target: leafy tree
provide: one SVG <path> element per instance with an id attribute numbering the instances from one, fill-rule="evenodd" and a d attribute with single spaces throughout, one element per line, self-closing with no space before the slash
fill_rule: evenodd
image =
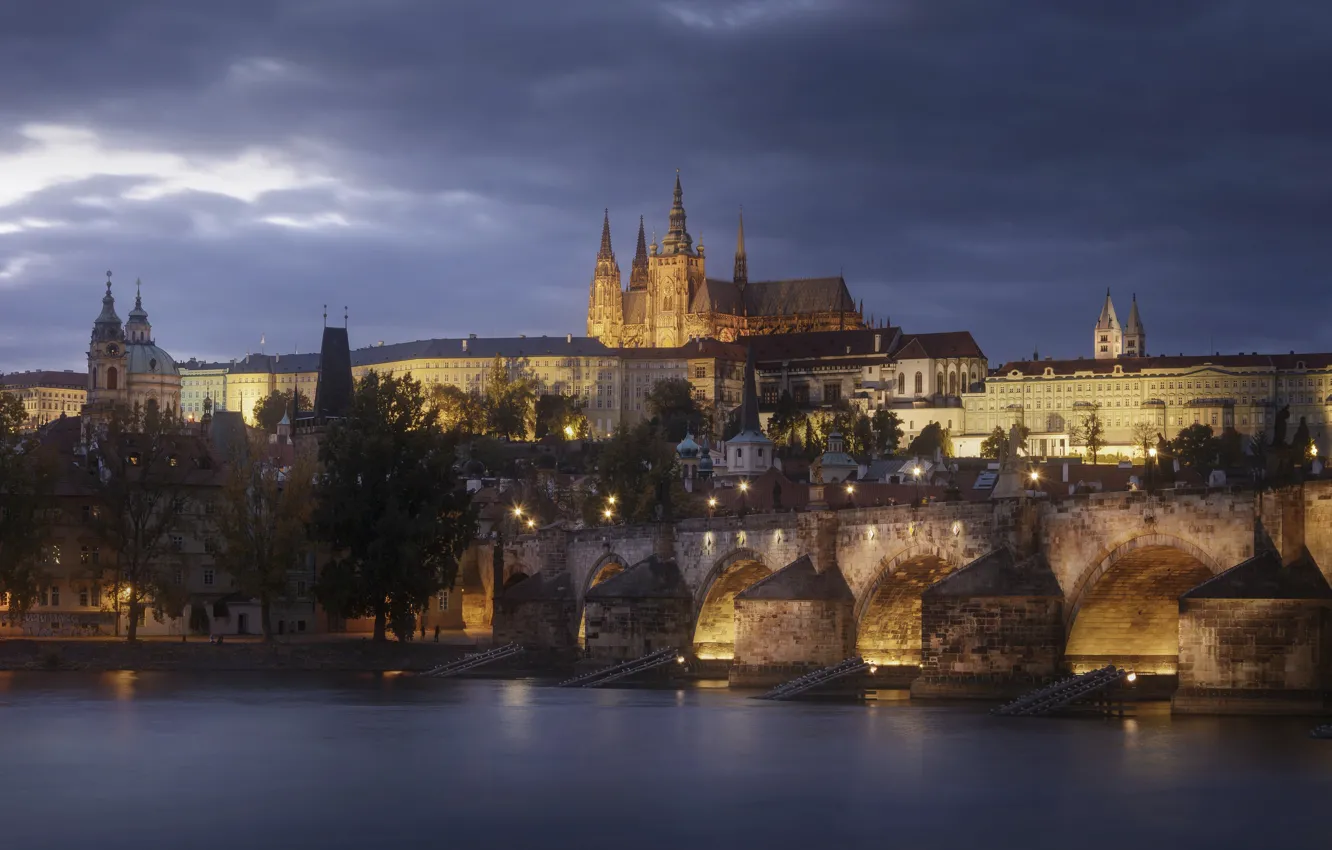
<path id="1" fill-rule="evenodd" d="M 487 378 L 484 396 L 486 405 L 488 433 L 499 438 L 512 440 L 525 438 L 530 429 L 536 393 L 534 382 L 522 374 L 519 365 L 497 354 L 491 364 Z"/>
<path id="2" fill-rule="evenodd" d="M 616 499 L 614 510 L 615 519 L 633 522 L 648 522 L 658 518 L 658 505 L 662 508 L 663 516 L 672 511 L 673 504 L 678 503 L 683 490 L 676 468 L 676 456 L 670 440 L 662 432 L 659 425 L 646 421 L 630 426 L 621 426 L 605 444 L 596 464 L 594 479 L 597 497 L 584 500 L 583 510 L 585 520 L 591 524 L 604 521 L 602 514 L 611 495 Z"/>
<path id="3" fill-rule="evenodd" d="M 1205 479 L 1212 469 L 1216 468 L 1221 448 L 1220 440 L 1215 436 L 1210 425 L 1198 423 L 1189 426 L 1181 430 L 1171 443 L 1172 452 L 1182 465 L 1196 471 Z"/>
<path id="4" fill-rule="evenodd" d="M 1131 436 L 1135 450 L 1141 452 L 1143 458 L 1148 458 L 1150 448 L 1154 445 L 1157 435 L 1157 429 L 1155 425 L 1149 422 L 1139 422 L 1132 425 Z"/>
<path id="5" fill-rule="evenodd" d="M 89 455 L 93 505 L 89 521 L 93 532 L 115 556 L 114 588 L 116 608 L 128 614 L 127 640 L 136 641 L 140 617 L 152 606 L 159 620 L 166 611 L 179 616 L 175 607 L 181 591 L 168 576 L 182 561 L 170 538 L 197 527 L 197 501 L 191 498 L 216 475 L 206 445 L 197 437 L 183 433 L 181 422 L 173 409 L 161 412 L 151 403 L 144 411 L 115 411 L 98 443 L 98 453 Z"/>
<path id="6" fill-rule="evenodd" d="M 464 436 L 480 435 L 486 432 L 488 416 L 485 400 L 475 391 L 467 391 L 451 384 L 432 384 L 428 392 L 428 405 L 438 412 L 440 428 Z"/>
<path id="7" fill-rule="evenodd" d="M 897 452 L 904 433 L 900 419 L 895 411 L 885 409 L 880 409 L 875 411 L 871 421 L 874 439 L 873 446 L 873 453 L 880 457 L 890 457 Z"/>
<path id="8" fill-rule="evenodd" d="M 659 423 L 665 439 L 679 443 L 689 431 L 701 432 L 704 416 L 694 396 L 692 384 L 685 378 L 672 378 L 656 381 L 645 396 L 645 406 L 651 417 Z"/>
<path id="9" fill-rule="evenodd" d="M 298 388 L 294 390 L 281 391 L 275 390 L 255 403 L 253 410 L 253 417 L 258 427 L 266 433 L 274 433 L 282 418 L 291 412 L 293 392 L 298 396 L 297 410 L 309 410 L 313 408 L 309 397 Z"/>
<path id="10" fill-rule="evenodd" d="M 912 441 L 908 448 L 908 453 L 915 456 L 930 458 L 935 457 L 936 451 L 943 457 L 953 457 L 953 449 L 950 432 L 938 422 L 929 422 Z"/>
<path id="11" fill-rule="evenodd" d="M 538 440 L 550 435 L 563 439 L 578 439 L 587 440 L 590 436 L 590 426 L 584 411 L 587 403 L 576 396 L 568 395 L 542 394 L 535 403 L 535 424 L 534 437 Z"/>
<path id="12" fill-rule="evenodd" d="M 343 617 L 374 617 L 373 640 L 384 641 L 389 628 L 401 639 L 412 634 L 415 614 L 442 588 L 453 584 L 458 558 L 476 533 L 476 514 L 469 495 L 454 481 L 455 438 L 439 428 L 439 410 L 427 404 L 422 384 L 408 376 L 399 377 L 371 372 L 356 385 L 349 415 L 331 427 L 318 451 L 323 470 L 315 485 L 314 527 L 318 536 L 341 555 L 325 567 L 316 584 L 316 596 L 327 609 Z"/>
<path id="13" fill-rule="evenodd" d="M 1009 433 L 1003 430 L 1000 426 L 996 426 L 989 436 L 981 443 L 980 454 L 982 458 L 1000 459 L 1005 456 L 1009 448 Z M 1019 425 L 1019 436 L 1024 445 L 1030 432 L 1026 425 Z"/>
<path id="14" fill-rule="evenodd" d="M 822 445 L 818 439 L 815 432 L 813 420 L 807 417 L 805 421 L 803 442 L 804 446 L 805 457 L 811 460 L 822 453 Z"/>
<path id="15" fill-rule="evenodd" d="M 873 456 L 876 442 L 872 421 L 869 416 L 862 414 L 855 417 L 846 443 L 850 454 L 861 460 L 868 460 Z"/>
<path id="16" fill-rule="evenodd" d="M 783 391 L 767 424 L 767 435 L 777 446 L 785 448 L 789 452 L 801 443 L 801 436 L 808 418 L 788 391 Z"/>
<path id="17" fill-rule="evenodd" d="M 238 589 L 260 600 L 263 637 L 272 641 L 271 610 L 274 600 L 287 596 L 291 572 L 301 566 L 301 560 L 309 545 L 307 524 L 311 515 L 313 484 L 317 468 L 310 452 L 299 452 L 291 466 L 284 469 L 272 464 L 267 457 L 267 443 L 253 437 L 238 446 L 232 459 L 217 503 L 215 521 L 221 544 L 217 562 L 235 578 Z"/>
<path id="18" fill-rule="evenodd" d="M 1100 404 L 1091 404 L 1071 432 L 1070 437 L 1073 445 L 1082 446 L 1090 457 L 1093 464 L 1097 463 L 1099 455 L 1106 445 L 1104 424 L 1099 414 Z"/>
<path id="19" fill-rule="evenodd" d="M 7 597 L 11 613 L 21 614 L 36 602 L 44 576 L 42 565 L 42 545 L 49 535 L 51 501 L 56 470 L 54 459 L 41 447 L 36 438 L 20 432 L 28 418 L 22 402 L 16 395 L 0 391 L 0 596 Z"/>

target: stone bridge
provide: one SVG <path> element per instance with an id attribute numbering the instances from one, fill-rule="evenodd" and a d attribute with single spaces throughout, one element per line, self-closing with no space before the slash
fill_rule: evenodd
<path id="1" fill-rule="evenodd" d="M 1331 594 L 1317 565 L 1332 565 L 1332 504 L 1332 483 L 1315 482 L 1275 492 L 1139 493 L 1095 494 L 1051 501 L 1011 500 L 766 514 L 571 531 L 556 525 L 505 546 L 506 590 L 496 599 L 496 640 L 516 640 L 559 653 L 617 660 L 670 644 L 689 648 L 704 668 L 726 670 L 736 682 L 768 682 L 858 653 L 876 664 L 918 673 L 916 693 L 956 694 L 995 681 L 1010 684 L 1116 663 L 1144 674 L 1175 676 L 1196 690 L 1218 678 L 1244 679 L 1257 690 L 1269 691 L 1290 677 L 1254 672 L 1254 663 L 1217 658 L 1227 639 L 1211 615 L 1197 631 L 1187 616 L 1188 599 L 1222 591 L 1212 579 L 1225 574 L 1230 599 L 1290 597 L 1290 588 L 1244 589 L 1259 582 L 1255 570 L 1300 573 L 1300 604 L 1321 612 Z M 1312 640 L 1310 665 L 1321 668 L 1325 654 L 1320 631 Z M 1183 647 L 1184 633 L 1197 636 L 1198 647 Z M 1268 667 L 1286 658 L 1274 647 Z M 1190 678 L 1201 662 L 1205 679 Z"/>

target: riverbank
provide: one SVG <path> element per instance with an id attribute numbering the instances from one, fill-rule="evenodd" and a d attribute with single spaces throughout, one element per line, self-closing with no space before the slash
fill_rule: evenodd
<path id="1" fill-rule="evenodd" d="M 28 670 L 141 671 L 270 671 L 284 670 L 378 672 L 394 670 L 424 671 L 475 650 L 474 643 L 396 642 L 376 643 L 364 638 L 341 637 L 318 640 L 267 644 L 260 641 L 229 640 L 219 645 L 202 640 L 183 642 L 176 640 L 144 640 L 131 643 L 121 640 L 0 639 L 0 671 Z"/>

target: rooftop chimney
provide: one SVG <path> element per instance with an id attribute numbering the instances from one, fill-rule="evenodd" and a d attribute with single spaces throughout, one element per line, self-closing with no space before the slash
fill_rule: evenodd
<path id="1" fill-rule="evenodd" d="M 462 350 L 464 353 L 468 351 L 468 340 L 466 339 L 461 340 L 462 346 Z"/>
<path id="2" fill-rule="evenodd" d="M 566 343 L 571 344 L 572 342 L 572 334 L 570 333 L 566 335 Z"/>
<path id="3" fill-rule="evenodd" d="M 882 335 L 877 332 L 874 336 L 874 352 L 877 353 L 881 351 Z"/>

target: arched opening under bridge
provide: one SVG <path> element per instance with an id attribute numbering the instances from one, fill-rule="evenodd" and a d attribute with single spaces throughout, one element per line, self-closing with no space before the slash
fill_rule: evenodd
<path id="1" fill-rule="evenodd" d="M 740 592 L 773 573 L 756 554 L 747 550 L 739 550 L 718 561 L 711 572 L 695 617 L 694 653 L 700 660 L 734 659 L 736 632 L 734 599 Z"/>
<path id="2" fill-rule="evenodd" d="M 579 647 L 586 648 L 586 629 L 587 623 L 585 597 L 588 590 L 621 573 L 626 569 L 625 565 L 617 556 L 607 555 L 602 558 L 593 568 L 590 573 L 587 584 L 580 599 L 579 626 L 577 639 Z"/>
<path id="3" fill-rule="evenodd" d="M 933 552 L 909 552 L 883 561 L 879 577 L 860 604 L 857 621 L 857 654 L 874 664 L 885 666 L 918 666 L 920 662 L 922 644 L 921 621 L 921 595 L 924 590 L 953 571 L 955 567 Z"/>
<path id="4" fill-rule="evenodd" d="M 1094 568 L 1083 580 L 1070 601 L 1068 614 L 1072 619 L 1065 651 L 1065 663 L 1075 674 L 1112 664 L 1140 673 L 1171 675 L 1177 674 L 1179 646 L 1179 596 L 1213 576 L 1215 570 L 1203 560 L 1206 556 L 1192 547 L 1165 544 L 1121 547 Z"/>

